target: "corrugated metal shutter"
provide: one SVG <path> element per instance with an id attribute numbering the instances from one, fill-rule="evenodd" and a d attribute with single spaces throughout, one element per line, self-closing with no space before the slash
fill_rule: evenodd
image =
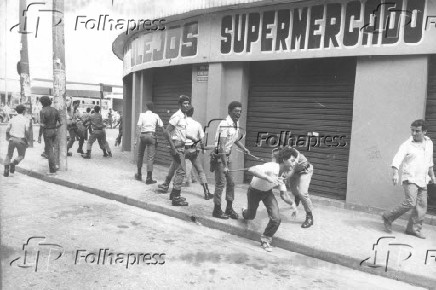
<path id="1" fill-rule="evenodd" d="M 436 55 L 432 55 L 429 60 L 428 75 L 427 103 L 426 104 L 426 120 L 428 123 L 427 137 L 428 136 L 431 138 L 433 142 L 436 142 Z M 428 206 L 431 210 L 436 211 L 436 197 L 434 192 L 429 190 L 429 195 Z M 436 152 L 434 146 L 433 150 L 434 158 L 434 162 L 436 165 Z"/>
<path id="2" fill-rule="evenodd" d="M 156 68 L 153 72 L 153 101 L 155 108 L 154 112 L 158 114 L 164 123 L 165 128 L 168 124 L 169 118 L 179 109 L 178 104 L 178 97 L 183 94 L 191 97 L 192 93 L 192 65 L 185 65 L 183 66 L 176 66 L 165 68 Z M 157 148 L 156 157 L 155 161 L 160 164 L 169 165 L 172 160 L 168 148 L 169 145 L 165 138 L 161 129 L 159 129 L 157 133 L 159 146 Z"/>
<path id="3" fill-rule="evenodd" d="M 248 102 L 246 143 L 253 154 L 271 161 L 271 147 L 265 144 L 260 147 L 256 146 L 258 132 L 266 132 L 270 134 L 278 134 L 282 131 L 291 131 L 292 136 L 307 136 L 309 132 L 317 132 L 320 136 L 346 136 L 340 141 L 332 143 L 329 138 L 328 144 L 341 144 L 337 147 L 328 147 L 324 145 L 317 147 L 312 147 L 308 151 L 306 146 L 296 146 L 296 149 L 303 153 L 315 167 L 310 188 L 310 193 L 344 200 L 346 195 L 347 175 L 353 108 L 353 97 L 356 63 L 356 58 L 333 58 L 329 59 L 262 62 L 251 63 L 249 97 Z M 246 167 L 259 163 L 246 155 L 245 163 Z"/>

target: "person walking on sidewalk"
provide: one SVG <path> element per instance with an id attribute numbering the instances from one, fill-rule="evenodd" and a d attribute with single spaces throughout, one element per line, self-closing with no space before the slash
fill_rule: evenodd
<path id="1" fill-rule="evenodd" d="M 186 129 L 187 125 L 186 118 L 186 111 L 190 108 L 191 98 L 185 95 L 180 95 L 178 103 L 180 109 L 172 115 L 169 121 L 169 124 L 164 132 L 166 138 L 170 145 L 170 153 L 176 168 L 173 184 L 173 188 L 170 194 L 170 198 L 173 206 L 189 206 L 185 198 L 181 197 L 181 188 L 185 175 L 186 168 L 185 157 Z"/>
<path id="2" fill-rule="evenodd" d="M 4 172 L 3 176 L 8 177 L 9 173 L 15 173 L 15 166 L 17 165 L 24 159 L 28 142 L 29 137 L 30 124 L 28 119 L 24 115 L 26 107 L 22 105 L 18 105 L 15 109 L 18 114 L 10 120 L 8 126 L 6 130 L 6 140 L 9 141 L 8 150 L 5 158 L 4 165 Z M 18 155 L 11 164 L 11 160 L 15 149 L 17 149 Z"/>
<path id="3" fill-rule="evenodd" d="M 55 146 L 58 142 L 57 137 L 57 130 L 61 125 L 60 116 L 58 110 L 50 106 L 52 102 L 48 96 L 43 96 L 39 99 L 43 107 L 40 113 L 41 128 L 39 133 L 38 142 L 39 144 L 41 141 L 41 134 L 44 138 L 45 148 L 45 153 L 48 154 L 49 170 L 50 173 L 56 173 L 55 150 Z"/>
<path id="4" fill-rule="evenodd" d="M 215 142 L 216 150 L 211 155 L 211 166 L 215 173 L 215 181 L 214 208 L 212 216 L 217 218 L 226 219 L 230 218 L 234 219 L 238 219 L 238 214 L 233 209 L 232 205 L 234 198 L 234 183 L 232 173 L 228 170 L 231 169 L 230 155 L 233 144 L 235 144 L 247 154 L 251 153 L 239 140 L 239 121 L 242 111 L 242 104 L 237 101 L 233 101 L 228 106 L 228 115 L 226 119 L 220 122 L 215 135 Z M 227 207 L 225 212 L 222 211 L 221 206 L 221 196 L 226 183 L 227 183 L 226 192 Z"/>
<path id="5" fill-rule="evenodd" d="M 102 115 L 100 113 L 100 106 L 94 106 L 94 112 L 85 123 L 85 127 L 89 123 L 91 126 L 92 132 L 87 143 L 87 153 L 81 156 L 85 159 L 91 159 L 91 151 L 93 143 L 97 140 L 104 154 L 103 157 L 112 157 L 112 153 L 107 141 L 106 140 L 106 136 L 105 125 L 103 121 Z"/>
<path id="6" fill-rule="evenodd" d="M 436 183 L 433 167 L 433 143 L 430 138 L 426 136 L 427 130 L 427 125 L 424 120 L 420 119 L 414 121 L 411 125 L 411 137 L 400 145 L 399 149 L 394 158 L 392 163 L 393 175 L 393 184 L 397 185 L 399 181 L 399 176 L 398 171 L 402 163 L 402 183 L 405 195 L 405 198 L 401 204 L 390 211 L 385 212 L 382 216 L 385 228 L 388 233 L 392 233 L 392 223 L 398 218 L 410 210 L 412 210 L 405 232 L 408 235 L 412 235 L 425 240 L 425 236 L 421 233 L 422 225 L 427 209 L 427 185 L 429 182 Z"/>
<path id="7" fill-rule="evenodd" d="M 137 172 L 135 175 L 135 180 L 142 180 L 142 169 L 144 154 L 146 150 L 147 153 L 146 157 L 147 167 L 147 171 L 146 184 L 152 184 L 158 182 L 152 179 L 153 165 L 156 151 L 157 141 L 156 131 L 157 127 L 163 127 L 163 123 L 158 114 L 154 113 L 153 114 L 154 106 L 152 102 L 145 103 L 147 109 L 145 113 L 141 113 L 138 120 L 137 125 L 137 131 L 139 136 L 137 136 L 137 140 L 139 139 L 138 157 L 137 164 Z"/>
<path id="8" fill-rule="evenodd" d="M 270 252 L 272 251 L 271 244 L 273 235 L 277 232 L 281 222 L 278 203 L 273 193 L 272 189 L 279 185 L 280 194 L 283 196 L 286 192 L 286 187 L 283 178 L 278 177 L 290 170 L 298 155 L 296 151 L 291 148 L 286 147 L 281 149 L 275 162 L 269 162 L 262 165 L 257 165 L 249 168 L 248 172 L 254 175 L 247 193 L 247 209 L 242 208 L 242 215 L 245 220 L 254 220 L 260 201 L 262 201 L 267 209 L 267 212 L 270 219 L 264 232 L 261 236 L 261 245 L 266 251 Z"/>

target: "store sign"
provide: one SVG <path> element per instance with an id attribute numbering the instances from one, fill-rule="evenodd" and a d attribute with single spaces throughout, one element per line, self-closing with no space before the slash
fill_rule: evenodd
<path id="1" fill-rule="evenodd" d="M 202 66 L 197 66 L 197 82 L 207 82 L 208 80 L 208 65 L 200 65 Z"/>
<path id="2" fill-rule="evenodd" d="M 314 0 L 279 4 L 271 6 L 247 8 L 200 15 L 185 21 L 180 21 L 171 26 L 171 21 L 165 31 L 143 34 L 127 43 L 124 52 L 124 74 L 149 67 L 168 66 L 181 64 L 235 61 L 261 61 L 270 60 L 375 55 L 392 55 L 431 54 L 436 53 L 436 0 L 342 0 L 330 1 Z M 197 81 L 206 81 L 202 76 L 197 75 Z"/>
<path id="3" fill-rule="evenodd" d="M 221 54 L 238 53 L 254 53 L 273 52 L 277 51 L 287 53 L 298 50 L 313 50 L 343 48 L 358 48 L 364 46 L 378 45 L 381 47 L 396 44 L 416 45 L 423 39 L 424 13 L 426 6 L 426 1 L 415 1 L 391 0 L 387 1 L 375 0 L 370 0 L 366 2 L 352 1 L 345 3 L 330 3 L 292 9 L 267 10 L 269 11 L 227 15 L 222 18 L 221 27 Z M 254 48 L 254 43 L 261 44 Z"/>
<path id="4" fill-rule="evenodd" d="M 169 27 L 165 30 L 160 32 L 155 32 L 142 35 L 131 42 L 128 50 L 131 50 L 131 66 L 149 62 L 175 59 L 178 58 L 191 57 L 197 55 L 198 33 L 198 22 L 191 22 L 183 25 Z"/>

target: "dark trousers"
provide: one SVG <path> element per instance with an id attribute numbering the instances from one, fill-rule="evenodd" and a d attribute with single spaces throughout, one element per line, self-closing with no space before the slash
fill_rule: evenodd
<path id="1" fill-rule="evenodd" d="M 56 170 L 55 151 L 55 147 L 57 143 L 57 130 L 55 129 L 45 129 L 43 133 L 44 140 L 45 144 L 45 150 L 47 150 L 49 165 L 50 172 L 55 172 Z"/>
<path id="2" fill-rule="evenodd" d="M 267 209 L 267 212 L 270 219 L 264 232 L 263 235 L 268 237 L 272 237 L 277 231 L 281 222 L 278 205 L 278 203 L 272 191 L 273 190 L 265 191 L 261 191 L 250 187 L 247 192 L 247 196 L 248 204 L 247 209 L 243 213 L 243 218 L 247 220 L 252 220 L 255 218 L 258 206 L 260 201 L 262 201 Z"/>
<path id="3" fill-rule="evenodd" d="M 147 171 L 153 171 L 153 167 L 156 149 L 156 142 L 155 135 L 150 133 L 141 133 L 139 146 L 138 151 L 138 155 L 137 166 L 138 168 L 142 168 L 144 155 L 146 151 L 147 156 L 146 160 L 147 164 Z"/>
<path id="4" fill-rule="evenodd" d="M 101 149 L 103 150 L 104 149 L 108 151 L 109 152 L 111 151 L 109 146 L 106 140 L 106 132 L 103 128 L 103 130 L 93 130 L 92 134 L 91 134 L 87 143 L 87 150 L 91 151 L 93 143 L 97 140 Z"/>
<path id="5" fill-rule="evenodd" d="M 70 139 L 67 145 L 67 149 L 73 148 L 72 147 L 76 139 L 77 137 L 79 141 L 79 149 L 83 150 L 83 146 L 85 138 L 84 134 L 81 132 L 80 132 L 78 128 L 73 128 L 69 130 Z"/>
<path id="6" fill-rule="evenodd" d="M 219 161 L 216 166 L 215 171 L 215 183 L 214 204 L 217 206 L 221 206 L 221 196 L 225 186 L 226 186 L 226 200 L 231 201 L 235 200 L 234 199 L 234 187 L 235 185 L 233 179 L 232 172 L 228 172 L 227 174 L 224 174 L 224 167 L 221 161 Z M 228 158 L 227 161 L 227 165 L 230 170 L 231 168 L 231 163 Z"/>
<path id="7" fill-rule="evenodd" d="M 175 141 L 175 145 L 177 150 L 177 154 L 173 155 L 171 151 L 170 153 L 172 156 L 175 167 L 176 168 L 175 175 L 173 182 L 173 189 L 177 190 L 181 190 L 181 187 L 186 174 L 186 167 L 185 154 L 184 143 L 182 146 L 179 142 Z"/>
<path id="8" fill-rule="evenodd" d="M 5 158 L 4 165 L 9 165 L 14 153 L 15 148 L 17 149 L 18 155 L 16 159 L 15 157 L 15 163 L 17 164 L 24 159 L 26 151 L 27 146 L 26 145 L 25 139 L 13 137 L 11 136 L 9 140 L 8 151 L 8 152 Z"/>

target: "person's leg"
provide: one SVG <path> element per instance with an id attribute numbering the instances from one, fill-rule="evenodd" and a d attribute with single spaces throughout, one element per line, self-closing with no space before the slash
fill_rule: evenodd
<path id="1" fill-rule="evenodd" d="M 242 209 L 242 215 L 245 220 L 252 220 L 255 218 L 259 203 L 262 198 L 262 194 L 260 192 L 249 187 L 247 191 L 247 209 Z"/>
<path id="2" fill-rule="evenodd" d="M 261 238 L 262 245 L 265 250 L 271 251 L 270 243 L 272 242 L 272 237 L 277 231 L 280 225 L 281 221 L 277 200 L 271 190 L 267 193 L 266 193 L 262 201 L 267 209 L 267 212 L 270 219 L 264 232 Z"/>
<path id="3" fill-rule="evenodd" d="M 185 186 L 189 187 L 192 181 L 191 173 L 192 171 L 192 167 L 193 167 L 192 163 L 190 159 L 190 154 L 185 154 L 186 162 L 186 173 L 184 181 L 184 186 Z"/>
<path id="4" fill-rule="evenodd" d="M 45 130 L 44 135 L 44 141 L 47 145 L 48 154 L 49 168 L 50 173 L 52 173 L 56 172 L 55 155 L 54 149 L 55 139 L 56 135 L 55 137 L 56 132 L 53 130 Z"/>
<path id="5" fill-rule="evenodd" d="M 184 148 L 179 148 L 178 152 L 174 156 L 173 160 L 177 163 L 177 166 L 173 182 L 173 188 L 170 196 L 170 200 L 172 195 L 172 205 L 175 206 L 186 206 L 189 204 L 182 198 L 181 197 L 181 188 L 185 174 L 186 170 L 185 153 L 183 149 Z"/>
<path id="6" fill-rule="evenodd" d="M 208 185 L 207 179 L 202 165 L 200 159 L 199 157 L 198 159 L 198 151 L 197 154 L 194 155 L 192 160 L 191 160 L 193 167 L 198 173 L 199 178 L 200 182 L 203 187 L 204 191 L 204 199 L 207 200 L 212 199 L 213 197 L 209 190 Z M 193 169 L 192 172 L 194 171 Z"/>
<path id="7" fill-rule="evenodd" d="M 103 156 L 106 157 L 112 157 L 112 155 L 111 150 L 107 141 L 106 140 L 106 131 L 104 128 L 103 130 L 99 130 L 97 134 L 97 139 L 101 149 L 102 149 L 104 154 Z"/>
<path id="8" fill-rule="evenodd" d="M 168 174 L 163 184 L 159 184 L 158 187 L 158 188 L 162 190 L 162 192 L 166 193 L 168 191 L 169 187 L 169 185 L 175 173 L 176 167 L 176 163 L 173 161 L 172 161 L 168 170 Z"/>
<path id="9" fill-rule="evenodd" d="M 153 184 L 157 182 L 157 181 L 152 179 L 152 176 L 154 161 L 156 149 L 155 142 L 155 137 L 151 135 L 147 135 L 146 141 L 146 145 L 147 159 L 146 158 L 147 166 L 147 173 L 146 184 Z"/>
<path id="10" fill-rule="evenodd" d="M 383 218 L 390 224 L 402 215 L 412 209 L 416 206 L 416 202 L 418 190 L 418 187 L 413 183 L 408 183 L 407 181 L 403 182 L 403 186 L 405 195 L 405 198 L 401 204 L 390 211 L 383 213 Z"/>
<path id="11" fill-rule="evenodd" d="M 313 205 L 311 201 L 310 197 L 308 193 L 310 183 L 312 175 L 313 175 L 313 170 L 309 168 L 309 171 L 300 175 L 299 176 L 296 188 L 297 188 L 297 193 L 299 196 L 306 212 L 306 218 L 305 222 L 300 226 L 303 228 L 307 228 L 313 225 Z"/>
<path id="12" fill-rule="evenodd" d="M 76 139 L 76 131 L 75 129 L 71 129 L 67 132 L 69 132 L 70 138 L 67 145 L 67 156 L 72 156 L 72 154 L 73 153 L 69 152 L 73 145 Z"/>
<path id="13" fill-rule="evenodd" d="M 9 176 L 10 164 L 11 159 L 12 159 L 15 147 L 15 143 L 14 141 L 10 139 L 9 141 L 7 153 L 5 157 L 4 164 L 4 171 L 3 175 L 4 177 L 8 177 Z"/>
<path id="14" fill-rule="evenodd" d="M 17 158 L 14 159 L 14 165 L 18 165 L 25 157 L 26 151 L 26 145 L 24 141 L 16 144 L 16 149 L 17 147 L 18 154 Z"/>
<path id="15" fill-rule="evenodd" d="M 425 238 L 421 233 L 423 220 L 424 220 L 426 212 L 427 212 L 427 189 L 425 188 L 418 188 L 416 200 L 416 206 L 414 207 L 410 216 L 409 221 L 406 228 L 406 233 L 413 234 L 421 238 Z"/>
<path id="16" fill-rule="evenodd" d="M 137 155 L 137 172 L 135 175 L 135 179 L 140 181 L 141 179 L 142 181 L 142 170 L 144 154 L 146 147 L 146 143 L 145 136 L 141 136 L 139 139 L 139 143 Z"/>
<path id="17" fill-rule="evenodd" d="M 226 187 L 226 198 L 227 204 L 225 213 L 231 218 L 234 219 L 238 219 L 238 215 L 234 210 L 232 206 L 234 198 L 234 187 L 235 185 L 233 179 L 233 173 L 229 171 L 227 174 L 226 178 L 227 182 Z M 230 171 L 232 168 L 232 164 L 228 159 L 228 167 Z"/>
<path id="18" fill-rule="evenodd" d="M 216 164 L 215 173 L 215 182 L 214 203 L 214 209 L 212 215 L 214 217 L 220 218 L 223 219 L 227 219 L 230 217 L 224 213 L 223 212 L 221 208 L 221 196 L 225 185 L 226 179 L 226 177 L 223 171 L 224 167 L 221 161 Z"/>
<path id="19" fill-rule="evenodd" d="M 94 132 L 90 134 L 87 143 L 87 151 L 85 155 L 82 155 L 82 157 L 86 159 L 90 159 L 91 157 L 91 152 L 93 144 L 97 139 L 97 137 Z"/>

